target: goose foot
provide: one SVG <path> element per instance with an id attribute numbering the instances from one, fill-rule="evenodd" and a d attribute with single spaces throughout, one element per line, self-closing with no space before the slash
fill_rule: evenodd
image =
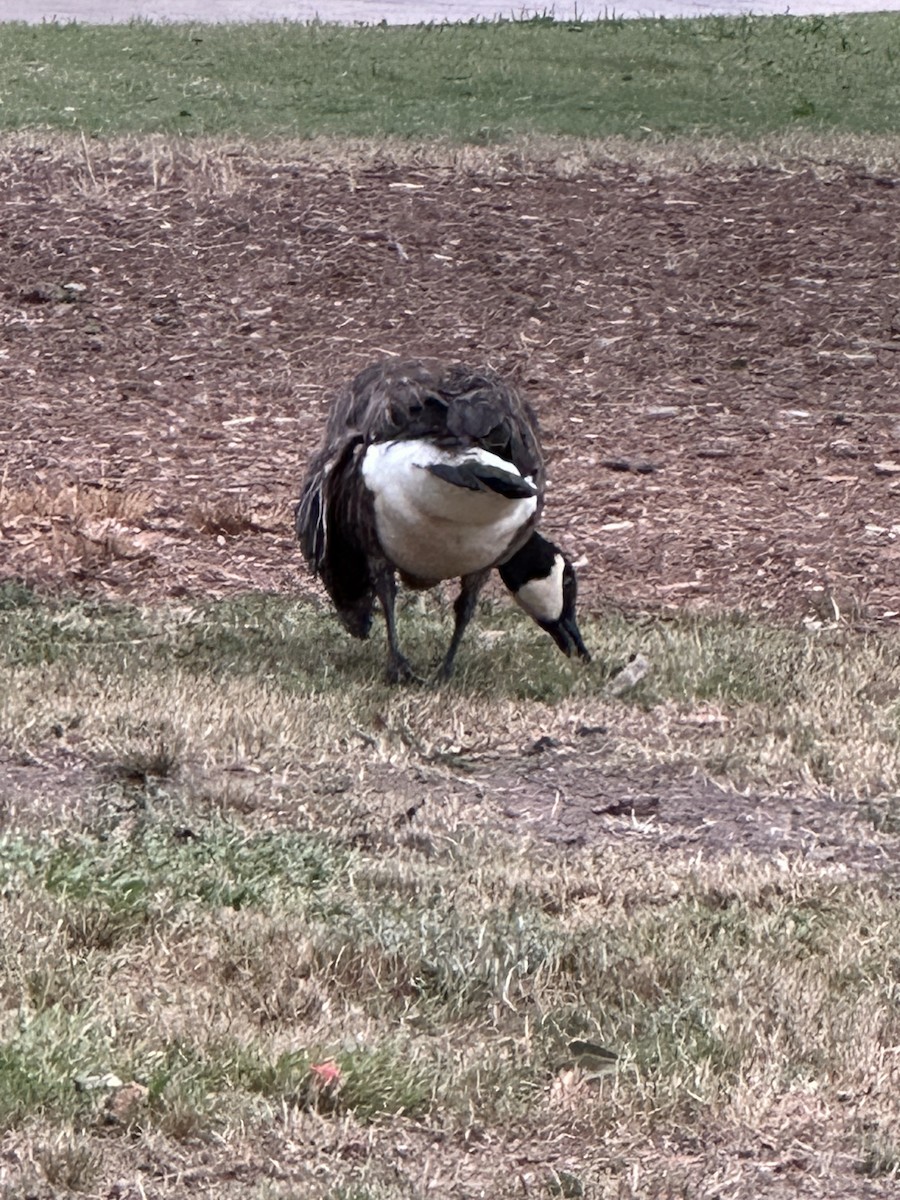
<path id="1" fill-rule="evenodd" d="M 416 673 L 407 659 L 398 652 L 390 656 L 386 669 L 385 676 L 387 683 L 393 685 L 405 682 L 411 682 L 420 683 L 425 681 Z"/>
<path id="2" fill-rule="evenodd" d="M 451 678 L 454 672 L 454 663 L 445 659 L 436 670 L 432 678 L 434 685 L 438 686 L 447 683 Z"/>

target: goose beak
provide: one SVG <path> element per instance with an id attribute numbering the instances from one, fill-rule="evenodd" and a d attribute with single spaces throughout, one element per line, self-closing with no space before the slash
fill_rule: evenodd
<path id="1" fill-rule="evenodd" d="M 591 661 L 591 656 L 583 641 L 574 615 L 564 615 L 556 621 L 539 623 L 552 638 L 563 653 L 570 657 L 577 656 L 587 663 Z"/>

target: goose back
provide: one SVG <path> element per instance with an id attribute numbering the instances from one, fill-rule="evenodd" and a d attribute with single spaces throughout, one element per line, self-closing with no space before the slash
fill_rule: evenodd
<path id="1" fill-rule="evenodd" d="M 396 574 L 411 587 L 429 587 L 443 579 L 459 577 L 461 588 L 454 604 L 454 632 L 437 677 L 449 679 L 463 634 L 475 611 L 478 595 L 494 566 L 523 609 L 551 636 L 564 653 L 590 659 L 576 626 L 574 569 L 563 553 L 536 532 L 544 496 L 545 473 L 535 413 L 514 387 L 490 370 L 424 360 L 380 362 L 361 372 L 341 390 L 330 411 L 323 444 L 309 464 L 296 515 L 297 532 L 306 561 L 323 582 L 346 629 L 357 638 L 368 636 L 376 600 L 384 613 L 388 653 L 386 677 L 392 683 L 417 677 L 399 647 L 395 616 Z"/>
<path id="2" fill-rule="evenodd" d="M 542 502 L 545 472 L 535 412 L 512 385 L 489 369 L 423 360 L 403 361 L 389 360 L 365 369 L 342 388 L 329 413 L 323 447 L 311 460 L 297 512 L 297 531 L 303 553 L 314 573 L 324 576 L 328 561 L 341 547 L 342 555 L 373 553 L 374 525 L 371 497 L 360 484 L 361 462 L 367 448 L 375 443 L 426 439 L 441 447 L 464 449 L 477 446 L 512 464 L 518 473 L 533 480 L 539 498 L 530 527 L 537 521 Z"/>

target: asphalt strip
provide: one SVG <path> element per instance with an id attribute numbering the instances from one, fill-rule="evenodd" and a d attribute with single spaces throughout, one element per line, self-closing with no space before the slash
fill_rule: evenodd
<path id="1" fill-rule="evenodd" d="M 608 4 L 563 2 L 533 5 L 519 5 L 489 0 L 371 0 L 321 0 L 317 3 L 299 2 L 268 3 L 263 0 L 53 0 L 52 4 L 33 0 L 0 0 L 0 20 L 38 24 L 44 22 L 113 24 L 142 19 L 163 22 L 187 22 L 314 21 L 375 24 L 383 22 L 396 25 L 526 17 L 546 15 L 567 21 L 648 17 L 692 17 L 708 15 L 799 15 L 886 11 L 900 11 L 900 0 L 735 0 L 621 0 Z"/>

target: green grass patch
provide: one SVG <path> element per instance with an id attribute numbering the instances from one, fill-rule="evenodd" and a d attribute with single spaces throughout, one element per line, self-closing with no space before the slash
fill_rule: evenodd
<path id="1" fill-rule="evenodd" d="M 401 845 L 358 855 L 350 871 L 324 884 L 332 902 L 305 913 L 283 897 L 253 911 L 182 907 L 129 943 L 87 946 L 66 936 L 82 900 L 47 873 L 18 881 L 16 901 L 6 909 L 9 932 L 31 931 L 27 952 L 0 960 L 0 993 L 20 1000 L 0 1021 L 0 1124 L 10 1129 L 35 1116 L 95 1124 L 101 1098 L 79 1082 L 108 1072 L 146 1087 L 141 1124 L 185 1141 L 288 1107 L 367 1121 L 388 1117 L 439 1118 L 446 1127 L 539 1119 L 550 1087 L 586 1037 L 609 1055 L 606 1070 L 583 1099 L 583 1118 L 601 1128 L 626 1110 L 644 1128 L 706 1121 L 741 1100 L 754 1080 L 765 1078 L 764 1097 L 812 1084 L 832 1090 L 873 1087 L 870 1074 L 897 1031 L 898 898 L 886 883 L 839 880 L 798 868 L 790 875 L 740 858 L 701 870 L 688 862 L 658 868 L 627 854 L 587 851 L 565 864 L 537 852 L 528 862 L 511 838 L 445 831 L 443 852 L 419 856 Z M 48 1001 L 20 987 L 24 975 L 49 958 L 70 971 L 69 991 Z M 147 859 L 143 873 L 147 890 L 164 897 L 171 883 L 168 863 Z M 335 1078 L 322 1079 L 321 1064 L 332 1064 Z M 260 1010 L 278 994 L 282 1007 Z"/>
<path id="2" fill-rule="evenodd" d="M 341 27 L 327 24 L 187 25 L 0 25 L 0 125 L 7 130 L 46 128 L 81 131 L 93 137 L 135 133 L 306 137 L 330 135 L 492 142 L 531 133 L 597 138 L 728 134 L 744 138 L 793 129 L 893 134 L 900 123 L 900 17 L 888 13 L 829 17 L 725 18 L 557 23 L 547 20 L 405 27 Z"/>
<path id="3" fill-rule="evenodd" d="M 161 830 L 155 822 L 140 822 L 128 840 L 105 835 L 70 840 L 54 847 L 43 868 L 46 889 L 76 901 L 97 901 L 129 911 L 151 903 L 173 918 L 186 903 L 229 908 L 256 907 L 286 896 L 307 898 L 333 875 L 347 868 L 347 858 L 305 835 L 263 834 L 248 836 L 237 829 L 217 823 Z"/>

